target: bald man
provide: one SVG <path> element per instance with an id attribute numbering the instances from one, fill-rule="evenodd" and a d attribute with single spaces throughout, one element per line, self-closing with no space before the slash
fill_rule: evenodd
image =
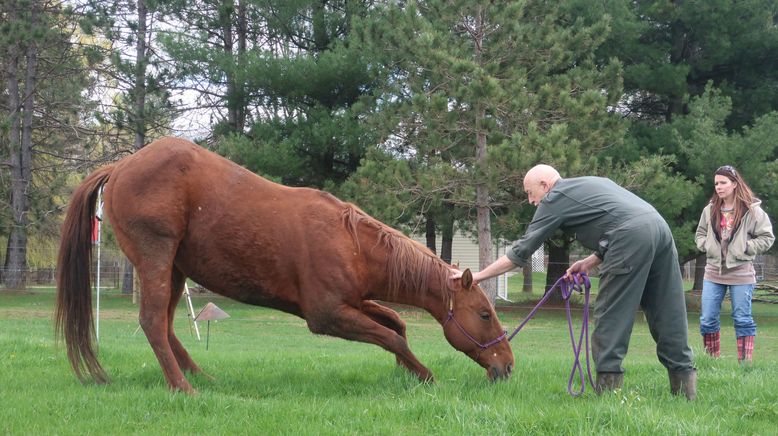
<path id="1" fill-rule="evenodd" d="M 687 341 L 688 327 L 682 278 L 673 237 L 667 223 L 650 204 L 608 179 L 597 177 L 582 177 L 563 179 L 552 166 L 538 165 L 528 171 L 524 179 L 524 188 L 530 203 L 538 208 L 523 237 L 503 256 L 480 272 L 474 273 L 473 278 L 476 283 L 528 264 L 535 250 L 559 228 L 572 235 L 585 247 L 594 251 L 591 255 L 572 264 L 567 271 L 567 277 L 599 267 L 599 290 L 594 306 L 594 329 L 592 337 L 592 351 L 597 373 L 595 390 L 599 393 L 620 388 L 623 382 L 622 362 L 627 352 L 636 312 L 640 307 L 645 314 L 650 332 L 656 343 L 658 360 L 668 369 L 672 394 L 683 393 L 690 401 L 696 397 L 696 371 L 693 366 L 692 353 Z"/>

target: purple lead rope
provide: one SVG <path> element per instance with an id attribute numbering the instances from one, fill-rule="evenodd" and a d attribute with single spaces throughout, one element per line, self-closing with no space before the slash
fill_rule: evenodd
<path id="1" fill-rule="evenodd" d="M 555 289 L 558 287 L 565 303 L 569 330 L 574 356 L 574 362 L 568 382 L 568 392 L 571 396 L 576 397 L 583 394 L 585 390 L 586 381 L 580 359 L 581 348 L 585 337 L 586 364 L 589 382 L 594 388 L 590 365 L 588 325 L 589 311 L 589 303 L 591 283 L 587 275 L 584 273 L 573 275 L 573 283 L 569 283 L 561 276 L 531 311 L 525 319 L 508 337 L 509 342 L 520 331 L 550 297 Z M 570 298 L 574 291 L 584 295 L 584 301 L 582 327 L 580 335 L 576 344 L 572 323 L 572 316 L 570 304 Z M 581 387 L 579 391 L 574 391 L 572 387 L 577 370 Z"/>

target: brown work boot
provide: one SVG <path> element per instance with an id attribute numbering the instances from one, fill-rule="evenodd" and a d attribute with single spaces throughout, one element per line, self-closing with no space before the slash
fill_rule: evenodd
<path id="1" fill-rule="evenodd" d="M 623 373 L 613 372 L 597 372 L 596 377 L 595 388 L 595 392 L 599 395 L 606 391 L 613 391 L 622 387 L 624 377 Z"/>
<path id="2" fill-rule="evenodd" d="M 716 332 L 714 333 L 709 333 L 703 334 L 703 339 L 704 349 L 707 354 L 714 358 L 720 358 L 720 332 Z"/>
<path id="3" fill-rule="evenodd" d="M 684 394 L 688 401 L 692 401 L 696 399 L 696 390 L 697 380 L 696 369 L 693 369 L 685 371 L 668 371 L 670 381 L 671 393 L 674 395 Z"/>

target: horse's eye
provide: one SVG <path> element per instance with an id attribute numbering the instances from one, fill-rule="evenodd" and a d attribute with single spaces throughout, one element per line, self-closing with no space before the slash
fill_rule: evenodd
<path id="1" fill-rule="evenodd" d="M 491 316 L 489 312 L 482 312 L 480 315 L 481 319 L 485 321 L 489 321 L 491 318 Z"/>

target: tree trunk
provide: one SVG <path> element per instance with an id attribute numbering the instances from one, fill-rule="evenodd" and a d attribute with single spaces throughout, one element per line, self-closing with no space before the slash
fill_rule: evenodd
<path id="1" fill-rule="evenodd" d="M 147 50 L 147 18 L 148 10 L 146 4 L 146 0 L 137 0 L 137 6 L 138 24 L 136 46 L 136 65 L 134 87 L 135 100 L 133 109 L 135 113 L 135 139 L 134 146 L 135 152 L 145 146 L 147 126 L 145 113 L 146 93 L 146 74 L 148 61 Z"/>
<path id="2" fill-rule="evenodd" d="M 148 49 L 147 45 L 148 31 L 148 9 L 146 4 L 146 0 L 137 0 L 137 7 L 138 21 L 136 47 L 136 65 L 134 85 L 134 92 L 135 98 L 133 111 L 135 118 L 134 129 L 135 131 L 133 147 L 135 151 L 139 150 L 146 145 L 146 137 L 147 127 L 145 105 L 147 92 L 145 80 L 148 62 Z M 129 259 L 125 259 L 125 271 L 122 282 L 122 294 L 133 294 L 134 285 L 133 276 L 133 266 Z"/>
<path id="3" fill-rule="evenodd" d="M 529 293 L 533 293 L 533 274 L 532 265 L 530 262 L 528 265 L 524 266 L 522 270 L 523 274 L 523 283 L 522 292 Z"/>
<path id="4" fill-rule="evenodd" d="M 19 154 L 21 149 L 20 126 L 20 112 L 21 106 L 20 101 L 18 69 L 19 61 L 19 47 L 17 41 L 10 41 L 7 50 L 6 68 L 9 115 L 9 135 L 8 139 L 9 151 L 9 165 L 11 173 L 12 185 L 10 202 L 12 206 L 12 215 L 13 223 L 7 243 L 3 277 L 5 286 L 14 289 L 19 288 L 21 280 L 20 273 L 20 258 L 26 258 L 26 252 L 19 252 L 19 246 L 13 231 L 17 228 L 16 220 L 20 217 L 15 209 L 17 192 L 14 182 L 20 178 L 20 159 Z M 8 16 L 10 21 L 18 20 L 14 4 L 9 7 Z"/>
<path id="5" fill-rule="evenodd" d="M 454 219 L 453 215 L 449 213 L 442 220 L 440 224 L 442 241 L 441 242 L 441 251 L 440 256 L 442 260 L 448 264 L 452 264 L 452 251 L 454 232 Z"/>
<path id="6" fill-rule="evenodd" d="M 129 259 L 125 257 L 124 260 L 124 271 L 122 279 L 122 294 L 128 295 L 133 294 L 133 272 L 133 266 Z"/>
<path id="7" fill-rule="evenodd" d="M 549 250 L 549 258 L 546 281 L 545 292 L 548 292 L 558 279 L 565 274 L 570 262 L 570 255 L 569 250 L 572 241 L 565 237 L 550 240 L 548 244 Z M 558 304 L 563 302 L 561 294 L 555 290 L 553 295 L 547 300 L 553 304 Z"/>
<path id="8" fill-rule="evenodd" d="M 245 56 L 247 51 L 248 28 L 247 21 L 247 13 L 246 0 L 239 0 L 237 11 L 237 24 L 238 56 L 239 62 L 243 62 Z M 235 89 L 239 97 L 236 106 L 236 131 L 243 132 L 245 128 L 247 113 L 246 94 L 245 85 L 243 82 L 239 83 L 235 80 Z"/>
<path id="9" fill-rule="evenodd" d="M 670 65 L 675 66 L 684 64 L 687 58 L 688 30 L 684 28 L 680 18 L 676 18 L 670 25 L 671 42 L 670 53 Z M 668 96 L 668 105 L 664 120 L 668 123 L 672 122 L 677 116 L 686 112 L 687 105 L 684 101 L 684 93 L 673 93 Z M 673 0 L 675 7 L 678 8 L 683 0 Z"/>
<path id="10" fill-rule="evenodd" d="M 30 36 L 26 41 L 24 52 L 26 67 L 24 81 L 24 94 L 20 95 L 19 78 L 19 58 L 22 48 L 18 40 L 9 43 L 6 69 L 10 111 L 9 146 L 9 164 L 11 171 L 11 194 L 12 226 L 9 234 L 4 279 L 5 286 L 11 289 L 23 289 L 26 285 L 27 259 L 26 260 L 29 221 L 30 203 L 29 195 L 32 178 L 32 129 L 37 77 L 37 65 L 38 47 L 34 37 Z M 38 15 L 38 4 L 33 2 L 29 16 L 31 29 L 36 28 Z M 15 4 L 10 6 L 9 17 L 18 19 Z"/>
<path id="11" fill-rule="evenodd" d="M 314 51 L 318 53 L 324 52 L 329 48 L 330 38 L 327 27 L 325 6 L 327 1 L 321 0 L 317 1 L 313 1 L 311 5 L 312 11 L 312 19 L 311 23 L 313 36 Z"/>
<path id="12" fill-rule="evenodd" d="M 489 206 L 489 189 L 483 178 L 478 175 L 479 179 L 476 185 L 476 203 L 479 256 L 479 266 L 482 271 L 494 261 L 492 245 L 491 220 L 491 210 Z M 482 104 L 478 103 L 475 108 L 475 116 L 474 125 L 476 148 L 476 167 L 479 174 L 486 174 L 484 170 L 487 164 L 487 139 L 483 124 L 486 116 L 486 112 Z M 484 26 L 482 13 L 480 11 L 475 14 L 476 23 L 474 27 L 476 31 L 473 36 L 474 40 L 474 58 L 479 64 L 483 55 Z M 497 282 L 496 278 L 479 283 L 492 303 L 497 299 Z"/>
<path id="13" fill-rule="evenodd" d="M 426 247 L 432 251 L 432 252 L 437 254 L 436 247 L 436 228 L 435 221 L 431 214 L 427 212 L 426 217 L 426 226 L 425 230 L 426 242 Z"/>
<path id="14" fill-rule="evenodd" d="M 224 3 L 225 7 L 220 8 L 220 21 L 222 28 L 223 46 L 225 54 L 229 56 L 233 56 L 233 28 L 232 12 L 234 5 L 233 0 L 226 0 Z M 235 85 L 234 72 L 228 69 L 225 71 L 227 78 L 227 111 L 228 123 L 233 130 L 237 132 L 238 124 L 238 115 L 237 106 L 235 100 Z"/>
<path id="15" fill-rule="evenodd" d="M 484 269 L 494 261 L 493 257 L 490 216 L 490 209 L 486 206 L 478 206 L 477 211 L 478 245 L 479 245 L 479 266 L 480 270 Z M 480 285 L 492 302 L 495 301 L 497 294 L 496 278 L 479 283 Z M 484 204 L 488 195 L 488 189 L 482 184 L 476 188 L 478 204 Z"/>
<path id="16" fill-rule="evenodd" d="M 243 2 L 239 2 L 236 7 L 235 0 L 224 0 L 224 6 L 220 10 L 220 20 L 224 45 L 223 49 L 225 54 L 234 60 L 232 68 L 225 69 L 227 88 L 226 95 L 227 121 L 233 132 L 243 132 L 245 125 L 246 112 L 244 90 L 244 85 L 237 78 L 236 70 L 247 48 L 247 26 L 246 7 Z M 235 50 L 235 39 L 238 43 L 237 54 Z"/>
<path id="17" fill-rule="evenodd" d="M 705 269 L 707 260 L 706 258 L 706 254 L 702 253 L 696 257 L 695 261 L 694 276 L 694 282 L 691 290 L 701 291 L 703 283 Z"/>

